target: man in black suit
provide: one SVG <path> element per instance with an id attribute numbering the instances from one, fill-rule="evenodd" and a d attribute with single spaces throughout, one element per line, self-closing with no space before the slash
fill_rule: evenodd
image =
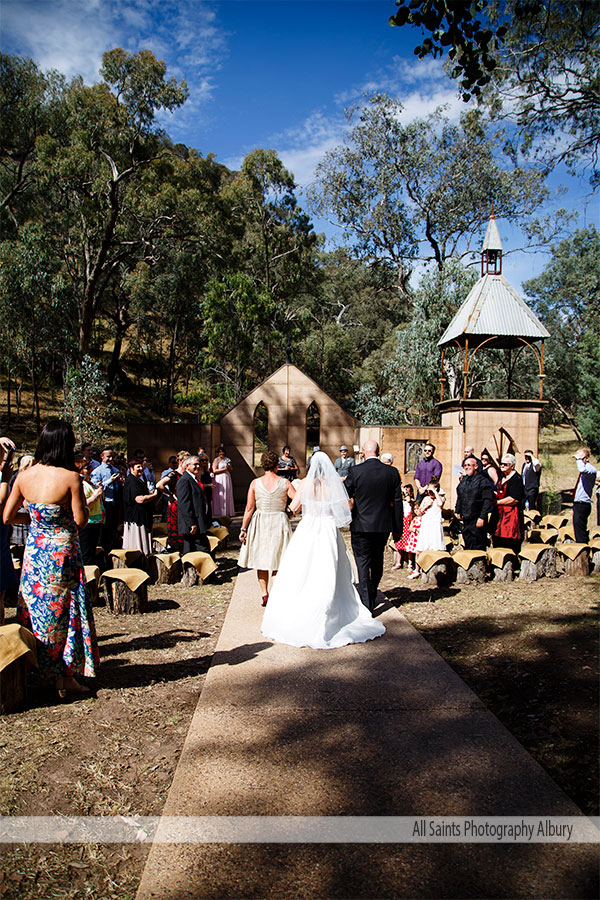
<path id="1" fill-rule="evenodd" d="M 207 506 L 204 491 L 197 480 L 197 476 L 200 472 L 200 460 L 198 456 L 189 456 L 184 463 L 185 471 L 177 483 L 176 488 L 178 508 L 177 513 L 178 530 L 183 539 L 183 554 L 199 550 L 210 554 L 210 546 L 207 535 Z"/>
<path id="2" fill-rule="evenodd" d="M 359 584 L 358 588 L 362 603 L 372 612 L 375 607 L 378 586 L 383 573 L 384 550 L 391 531 L 398 540 L 403 531 L 403 506 L 400 476 L 396 468 L 382 463 L 379 459 L 379 446 L 375 440 L 367 440 L 363 446 L 364 462 L 350 469 L 346 478 L 345 487 L 353 501 L 351 532 L 351 543 L 358 571 Z"/>

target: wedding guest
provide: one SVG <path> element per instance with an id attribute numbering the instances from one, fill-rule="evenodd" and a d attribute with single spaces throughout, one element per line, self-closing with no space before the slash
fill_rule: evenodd
<path id="1" fill-rule="evenodd" d="M 231 474 L 232 470 L 232 464 L 230 459 L 226 455 L 225 447 L 221 445 L 213 462 L 214 485 L 213 494 L 213 514 L 215 517 L 224 516 L 233 517 L 235 513 L 232 478 Z"/>
<path id="2" fill-rule="evenodd" d="M 102 527 L 105 517 L 103 499 L 104 489 L 102 484 L 94 485 L 91 480 L 91 462 L 84 458 L 78 466 L 79 471 L 83 486 L 86 504 L 88 508 L 89 516 L 87 525 L 79 530 L 79 539 L 83 565 L 96 565 L 97 548 L 100 543 Z"/>
<path id="3" fill-rule="evenodd" d="M 213 484 L 214 479 L 210 471 L 210 461 L 206 453 L 198 454 L 200 465 L 198 479 L 204 490 L 207 508 L 207 521 L 210 525 L 213 519 L 212 506 Z"/>
<path id="4" fill-rule="evenodd" d="M 161 502 L 161 513 L 163 522 L 167 522 L 168 516 L 168 508 L 172 498 L 170 476 L 175 470 L 178 464 L 177 455 L 171 455 L 168 459 L 168 465 L 161 473 L 160 480 L 164 483 L 165 487 L 162 493 Z"/>
<path id="5" fill-rule="evenodd" d="M 29 517 L 26 509 L 24 506 L 20 508 L 19 512 L 24 514 L 21 522 L 12 526 L 11 541 L 12 544 L 25 545 L 27 538 L 29 521 Z M 32 466 L 35 461 L 33 455 L 25 454 L 19 459 L 18 471 L 13 473 L 9 485 L 9 494 L 12 489 L 15 480 L 20 471 L 24 471 Z"/>
<path id="6" fill-rule="evenodd" d="M 173 471 L 169 477 L 170 500 L 168 509 L 167 524 L 168 541 L 167 546 L 170 551 L 183 551 L 183 538 L 178 529 L 178 505 L 176 488 L 179 480 L 185 471 L 184 464 L 191 454 L 186 450 L 181 450 L 177 455 L 177 468 Z"/>
<path id="7" fill-rule="evenodd" d="M 295 488 L 287 480 L 277 476 L 278 456 L 274 451 L 266 451 L 262 456 L 261 463 L 265 474 L 251 482 L 249 489 L 239 537 L 242 545 L 238 565 L 245 568 L 256 569 L 262 597 L 262 605 L 267 606 L 269 577 L 276 574 L 282 554 L 290 541 L 292 532 L 288 517 L 285 511 L 287 499 L 294 500 Z"/>
<path id="8" fill-rule="evenodd" d="M 493 485 L 496 485 L 500 477 L 500 473 L 495 463 L 488 452 L 484 450 L 481 455 L 482 469 L 483 473 L 491 480 Z"/>
<path id="9" fill-rule="evenodd" d="M 463 460 L 461 465 L 464 467 L 464 463 L 466 459 L 470 457 L 475 459 L 477 463 L 477 469 L 480 474 L 483 470 L 483 464 L 481 459 L 476 457 L 475 452 L 473 446 L 470 445 L 465 447 L 464 455 Z"/>
<path id="10" fill-rule="evenodd" d="M 135 549 L 141 551 L 146 557 L 152 553 L 152 534 L 153 502 L 157 495 L 157 489 L 150 490 L 147 480 L 144 478 L 142 461 L 134 458 L 128 464 L 129 472 L 125 480 L 123 491 L 123 512 L 124 516 L 123 549 Z"/>
<path id="11" fill-rule="evenodd" d="M 81 454 L 90 464 L 92 472 L 100 465 L 100 461 L 94 458 L 94 448 L 91 442 L 83 442 L 81 445 Z"/>
<path id="12" fill-rule="evenodd" d="M 441 551 L 445 550 L 445 538 L 443 530 L 442 510 L 446 499 L 444 492 L 440 491 L 438 479 L 432 479 L 426 489 L 425 495 L 420 504 L 420 513 L 421 521 L 417 539 L 415 551 L 417 556 L 417 562 L 413 573 L 409 574 L 409 578 L 417 578 L 422 574 L 418 564 L 418 553 L 429 550 Z"/>
<path id="13" fill-rule="evenodd" d="M 38 666 L 42 679 L 55 686 L 60 695 L 89 693 L 88 688 L 78 682 L 75 675 L 96 676 L 99 660 L 93 613 L 82 564 L 77 529 L 87 523 L 88 515 L 81 480 L 74 466 L 74 437 L 71 425 L 61 420 L 50 420 L 41 432 L 35 455 L 36 464 L 18 475 L 4 510 L 4 522 L 13 522 L 23 501 L 27 502 L 31 521 L 23 561 L 17 617 L 20 623 L 34 633 L 36 638 Z"/>
<path id="14" fill-rule="evenodd" d="M 478 460 L 474 457 L 468 457 L 463 462 L 464 474 L 457 487 L 456 514 L 462 518 L 462 531 L 465 549 L 485 550 L 487 545 L 487 532 L 486 527 L 488 517 L 494 508 L 494 500 L 493 487 L 490 479 L 478 471 Z"/>
<path id="15" fill-rule="evenodd" d="M 350 470 L 355 464 L 354 459 L 349 456 L 348 446 L 342 444 L 340 448 L 340 456 L 335 461 L 334 466 L 335 470 L 344 483 Z"/>
<path id="16" fill-rule="evenodd" d="M 535 457 L 532 450 L 525 450 L 524 455 L 525 461 L 522 466 L 521 475 L 524 487 L 526 509 L 530 509 L 537 510 L 538 499 L 542 467 L 539 459 Z"/>
<path id="17" fill-rule="evenodd" d="M 11 459 L 15 449 L 14 443 L 8 437 L 0 437 L 0 625 L 4 625 L 4 601 L 5 593 L 16 586 L 17 580 L 14 569 L 10 547 L 10 525 L 2 522 L 2 513 L 9 494 L 9 483 L 11 479 L 12 471 Z"/>
<path id="18" fill-rule="evenodd" d="M 176 490 L 178 511 L 178 531 L 181 535 L 183 540 L 183 554 L 196 551 L 211 552 L 207 534 L 207 530 L 210 524 L 204 490 L 198 480 L 200 473 L 201 464 L 198 456 L 192 455 L 185 460 L 183 464 L 184 472 L 177 484 Z"/>
<path id="19" fill-rule="evenodd" d="M 597 471 L 595 467 L 589 462 L 590 452 L 589 448 L 580 448 L 572 458 L 576 461 L 579 475 L 574 489 L 573 510 L 573 525 L 575 536 L 575 542 L 588 544 L 589 537 L 587 525 L 591 510 L 592 499 Z"/>
<path id="20" fill-rule="evenodd" d="M 94 486 L 102 485 L 104 490 L 103 500 L 105 511 L 105 520 L 102 530 L 101 543 L 107 556 L 117 543 L 117 531 L 121 517 L 123 497 L 120 471 L 114 463 L 114 448 L 106 447 L 101 453 L 101 463 L 92 471 L 91 481 Z"/>
<path id="21" fill-rule="evenodd" d="M 516 554 L 520 553 L 524 532 L 524 523 L 523 514 L 525 498 L 524 484 L 516 471 L 516 458 L 513 454 L 507 453 L 502 458 L 500 465 L 502 476 L 495 489 L 498 520 L 492 540 L 493 547 L 505 547 L 513 550 Z"/>
<path id="22" fill-rule="evenodd" d="M 418 503 L 425 494 L 426 485 L 434 478 L 441 479 L 443 468 L 442 463 L 434 457 L 435 447 L 432 443 L 428 442 L 424 447 L 423 452 L 423 457 L 417 465 L 414 478 L 417 492 L 417 501 Z"/>
<path id="23" fill-rule="evenodd" d="M 282 454 L 279 458 L 277 471 L 277 475 L 291 482 L 293 482 L 298 476 L 299 469 L 293 456 L 291 456 L 291 450 L 288 444 L 282 448 Z"/>
<path id="24" fill-rule="evenodd" d="M 413 510 L 415 502 L 413 484 L 407 484 L 402 487 L 403 505 L 403 530 L 400 540 L 395 542 L 396 549 L 393 570 L 401 569 L 403 565 L 404 556 L 406 556 L 408 561 L 408 570 L 409 574 L 414 571 L 415 549 L 409 550 L 408 545 L 411 537 L 410 526 L 414 516 Z"/>

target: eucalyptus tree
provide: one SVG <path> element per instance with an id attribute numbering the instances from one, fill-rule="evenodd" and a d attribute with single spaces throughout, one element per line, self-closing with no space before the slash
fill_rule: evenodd
<path id="1" fill-rule="evenodd" d="M 271 370 L 284 360 L 285 347 L 298 340 L 305 330 L 307 299 L 315 289 L 318 272 L 316 260 L 317 239 L 308 216 L 300 209 L 295 193 L 294 179 L 273 150 L 257 149 L 248 154 L 226 193 L 231 206 L 232 226 L 237 227 L 239 238 L 234 247 L 231 270 L 243 272 L 254 281 L 254 296 L 266 298 L 261 306 L 268 317 L 260 326 L 267 366 Z"/>
<path id="2" fill-rule="evenodd" d="M 598 447 L 600 432 L 600 417 L 598 399 L 600 392 L 600 236 L 594 225 L 574 232 L 571 237 L 552 247 L 552 256 L 543 272 L 523 285 L 530 303 L 551 334 L 551 339 L 547 345 L 545 364 L 546 375 L 545 392 L 560 421 L 567 420 L 580 440 Z"/>
<path id="3" fill-rule="evenodd" d="M 329 152 L 317 169 L 316 184 L 311 196 L 312 210 L 322 217 L 331 216 L 343 230 L 349 245 L 358 257 L 373 262 L 383 261 L 396 267 L 398 291 L 406 297 L 410 296 L 409 279 L 417 261 L 434 262 L 441 271 L 447 258 L 462 258 L 472 253 L 494 204 L 496 215 L 521 226 L 532 238 L 552 225 L 549 219 L 541 223 L 534 215 L 549 195 L 540 172 L 514 166 L 502 158 L 500 139 L 491 137 L 480 127 L 473 127 L 467 118 L 458 125 L 451 124 L 440 109 L 425 118 L 403 124 L 403 107 L 399 101 L 384 95 L 374 95 L 367 104 L 351 112 L 351 120 L 357 118 L 343 145 Z M 553 227 L 560 227 L 562 219 L 560 211 L 552 217 Z"/>
<path id="4" fill-rule="evenodd" d="M 74 294 L 78 312 L 78 352 L 81 358 L 88 351 L 94 325 L 113 281 L 125 266 L 132 267 L 143 246 L 140 236 L 132 237 L 131 222 L 133 201 L 143 171 L 164 152 L 164 141 L 155 121 L 156 112 L 162 109 L 173 110 L 183 103 L 187 95 L 186 83 L 165 79 L 166 67 L 147 50 L 134 54 L 116 48 L 104 54 L 101 70 L 104 81 L 92 86 L 85 86 L 80 78 L 74 79 L 66 93 L 65 129 L 59 134 L 46 134 L 37 140 L 38 179 L 48 205 L 46 219 Z"/>

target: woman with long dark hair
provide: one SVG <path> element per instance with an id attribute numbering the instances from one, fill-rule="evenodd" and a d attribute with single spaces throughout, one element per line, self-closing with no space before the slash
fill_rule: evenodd
<path id="1" fill-rule="evenodd" d="M 77 529 L 87 525 L 88 512 L 81 481 L 74 464 L 74 435 L 70 423 L 56 419 L 47 423 L 40 436 L 35 455 L 35 465 L 18 474 L 4 510 L 4 522 L 17 520 L 19 508 L 26 502 L 30 518 L 29 530 L 23 558 L 18 614 L 19 622 L 33 632 L 36 638 L 39 673 L 46 682 L 55 686 L 60 695 L 89 693 L 89 689 L 77 681 L 76 676 L 96 677 L 99 657 L 90 597 L 86 587 Z"/>

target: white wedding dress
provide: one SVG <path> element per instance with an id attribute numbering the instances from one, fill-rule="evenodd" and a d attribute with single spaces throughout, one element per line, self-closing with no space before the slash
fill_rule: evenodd
<path id="1" fill-rule="evenodd" d="M 347 496 L 341 501 L 309 501 L 311 485 L 319 471 L 314 458 L 302 492 L 303 516 L 283 556 L 269 598 L 262 624 L 263 635 L 276 641 L 299 647 L 309 647 L 317 649 L 331 649 L 354 643 L 370 640 L 384 634 L 385 628 L 362 604 L 354 584 L 350 559 L 337 523 L 347 524 L 350 518 Z M 331 485 L 334 477 L 337 481 L 333 491 L 345 490 L 330 461 L 322 452 L 321 477 L 325 473 L 328 480 L 321 483 Z M 340 520 L 339 509 L 344 506 L 346 518 Z M 331 498 L 331 491 L 326 487 L 327 497 Z"/>

